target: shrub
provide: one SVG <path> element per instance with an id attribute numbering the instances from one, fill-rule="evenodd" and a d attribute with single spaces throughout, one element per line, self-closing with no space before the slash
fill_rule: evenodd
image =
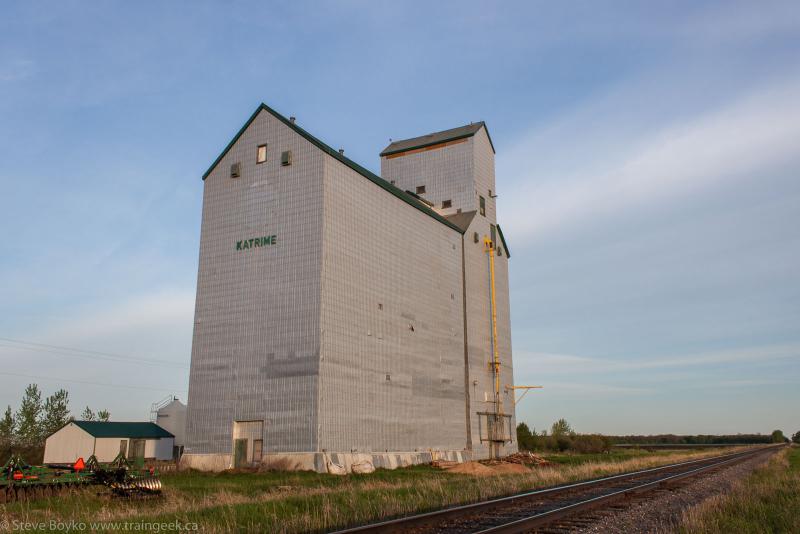
<path id="1" fill-rule="evenodd" d="M 576 452 L 583 453 L 601 453 L 609 451 L 612 447 L 611 440 L 607 437 L 597 434 L 588 434 L 584 435 L 577 435 L 572 438 L 573 448 Z"/>
<path id="2" fill-rule="evenodd" d="M 782 443 L 786 441 L 786 440 L 782 431 L 780 430 L 774 430 L 771 435 L 771 439 L 772 443 Z"/>

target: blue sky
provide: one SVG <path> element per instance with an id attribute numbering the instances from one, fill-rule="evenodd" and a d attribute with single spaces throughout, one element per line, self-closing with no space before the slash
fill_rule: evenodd
<path id="1" fill-rule="evenodd" d="M 612 433 L 718 433 L 800 431 L 800 60 L 800 6 L 795 2 L 418 2 L 90 2 L 5 3 L 0 29 L 0 407 L 17 404 L 26 383 L 39 382 L 46 394 L 62 386 L 70 391 L 74 413 L 86 405 L 109 409 L 117 420 L 147 418 L 150 403 L 171 393 L 186 396 L 198 251 L 203 172 L 260 102 L 264 101 L 375 172 L 379 170 L 378 152 L 393 138 L 410 137 L 479 120 L 487 121 L 496 147 L 500 220 L 511 248 L 512 323 L 516 382 L 546 385 L 519 404 L 518 418 L 539 429 L 564 416 L 580 431 Z"/>

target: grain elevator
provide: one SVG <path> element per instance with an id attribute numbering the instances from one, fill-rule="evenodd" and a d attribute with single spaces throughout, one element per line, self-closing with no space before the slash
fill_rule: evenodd
<path id="1" fill-rule="evenodd" d="M 377 467 L 394 467 L 440 459 L 463 461 L 516 452 L 508 277 L 509 250 L 497 219 L 493 144 L 485 123 L 479 122 L 415 138 L 392 142 L 380 153 L 381 177 L 374 174 L 262 103 L 205 174 L 197 293 L 188 402 L 186 446 L 181 462 L 188 467 L 215 470 L 264 462 L 291 468 L 327 471 L 334 464 L 347 467 L 368 461 Z"/>

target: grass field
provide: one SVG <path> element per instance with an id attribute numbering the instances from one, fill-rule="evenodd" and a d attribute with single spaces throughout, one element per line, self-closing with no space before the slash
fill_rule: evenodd
<path id="1" fill-rule="evenodd" d="M 681 532 L 695 534 L 762 533 L 800 533 L 800 447 L 794 446 L 773 456 L 768 463 L 737 484 L 731 492 L 712 498 L 684 514 Z"/>
<path id="2" fill-rule="evenodd" d="M 94 522 L 113 522 L 117 524 L 139 525 L 138 530 L 162 528 L 147 525 L 178 522 L 208 532 L 251 531 L 256 532 L 297 532 L 322 531 L 508 494 L 528 489 L 612 474 L 732 451 L 727 449 L 695 451 L 618 451 L 604 455 L 549 455 L 552 466 L 537 468 L 526 473 L 481 477 L 450 473 L 427 466 L 417 466 L 390 471 L 379 470 L 372 474 L 339 476 L 302 472 L 220 473 L 179 472 L 162 476 L 165 489 L 163 499 L 144 501 L 112 499 L 95 491 L 85 490 L 66 497 L 0 505 L 0 521 L 7 525 L 45 523 L 52 520 L 90 524 Z"/>

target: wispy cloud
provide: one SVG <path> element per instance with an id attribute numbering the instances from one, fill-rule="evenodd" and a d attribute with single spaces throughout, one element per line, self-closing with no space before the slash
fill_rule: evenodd
<path id="1" fill-rule="evenodd" d="M 644 138 L 619 139 L 611 149 L 616 155 L 605 154 L 606 162 L 589 159 L 569 177 L 556 181 L 539 180 L 537 176 L 529 176 L 525 183 L 531 184 L 525 194 L 517 194 L 505 204 L 512 215 L 508 225 L 513 227 L 516 239 L 539 235 L 557 228 L 609 215 L 619 211 L 688 193 L 746 175 L 753 177 L 797 155 L 797 140 L 800 136 L 800 79 L 790 79 L 753 89 L 749 94 L 689 119 L 675 120 L 653 125 L 654 132 Z M 515 148 L 511 158 L 530 159 L 530 155 L 537 153 L 539 144 L 548 144 L 547 133 L 534 132 Z M 536 217 L 529 216 L 532 198 L 536 206 Z M 571 139 L 562 139 L 563 144 L 569 144 Z M 559 128 L 551 128 L 554 134 Z"/>
<path id="2" fill-rule="evenodd" d="M 548 382 L 546 386 L 548 395 L 556 395 L 565 394 L 570 396 L 574 396 L 578 393 L 584 395 L 595 397 L 605 395 L 632 395 L 646 393 L 653 390 L 649 388 L 616 385 L 600 383 L 572 382 Z"/>
<path id="3" fill-rule="evenodd" d="M 0 82 L 14 82 L 23 80 L 29 78 L 35 73 L 36 65 L 34 61 L 28 59 L 16 58 L 9 58 L 11 59 L 0 60 Z"/>
<path id="4" fill-rule="evenodd" d="M 61 343 L 79 343 L 90 342 L 94 339 L 105 339 L 109 337 L 132 334 L 146 335 L 154 329 L 165 331 L 176 329 L 191 329 L 195 295 L 194 291 L 179 291 L 170 289 L 141 295 L 133 295 L 129 298 L 106 306 L 102 309 L 89 310 L 78 316 L 51 325 L 44 337 L 45 341 Z"/>
<path id="5" fill-rule="evenodd" d="M 146 416 L 146 408 L 161 395 L 171 392 L 185 399 L 193 322 L 194 292 L 166 289 L 131 295 L 122 299 L 75 307 L 68 318 L 61 316 L 41 320 L 34 329 L 0 333 L 7 341 L 0 343 L 0 361 L 5 362 L 4 372 L 0 374 L 0 405 L 16 403 L 26 382 L 39 383 L 47 392 L 60 386 L 69 389 L 73 414 L 86 405 L 96 406 L 100 402 L 117 417 L 138 419 Z M 122 388 L 126 394 L 107 396 L 108 386 Z"/>
<path id="6" fill-rule="evenodd" d="M 770 386 L 777 385 L 796 384 L 800 383 L 800 378 L 793 380 L 782 380 L 760 379 L 742 379 L 736 380 L 710 381 L 695 385 L 698 388 L 731 388 L 754 387 L 769 385 Z"/>
<path id="7" fill-rule="evenodd" d="M 658 358 L 649 358 L 645 356 L 639 358 L 617 359 L 546 353 L 518 351 L 514 352 L 515 371 L 518 375 L 553 374 L 591 374 L 600 372 L 617 373 L 629 371 L 652 369 L 675 369 L 738 363 L 753 363 L 787 359 L 800 360 L 800 343 L 790 343 L 741 348 L 717 351 L 712 351 Z"/>
<path id="8" fill-rule="evenodd" d="M 685 39 L 695 42 L 715 42 L 725 46 L 750 44 L 754 38 L 773 37 L 782 34 L 795 35 L 800 27 L 800 13 L 794 0 L 782 1 L 769 2 L 769 8 L 755 9 L 741 9 L 733 3 L 723 4 L 723 8 L 717 7 L 691 17 L 680 30 Z"/>

